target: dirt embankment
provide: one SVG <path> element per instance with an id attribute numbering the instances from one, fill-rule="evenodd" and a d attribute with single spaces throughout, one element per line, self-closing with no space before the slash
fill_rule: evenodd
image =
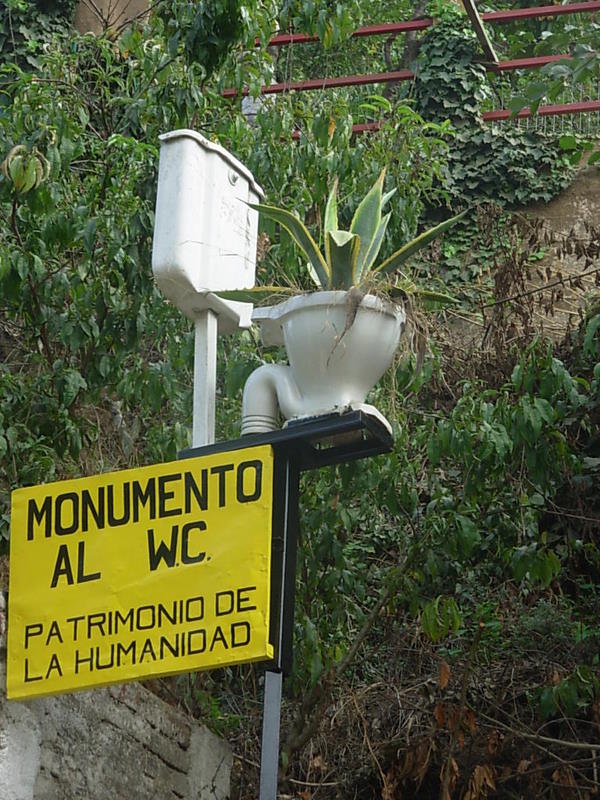
<path id="1" fill-rule="evenodd" d="M 531 279 L 526 284 L 530 289 L 548 287 L 543 291 L 539 292 L 536 311 L 541 327 L 545 333 L 553 338 L 560 337 L 570 324 L 576 326 L 591 293 L 598 290 L 600 279 L 600 170 L 595 167 L 586 167 L 580 170 L 572 184 L 556 198 L 547 204 L 537 204 L 527 209 L 529 218 L 540 220 L 542 236 L 548 241 L 547 253 L 532 272 Z"/>

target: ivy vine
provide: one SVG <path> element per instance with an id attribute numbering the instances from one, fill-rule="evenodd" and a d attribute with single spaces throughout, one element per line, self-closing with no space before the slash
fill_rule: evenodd
<path id="1" fill-rule="evenodd" d="M 76 0 L 5 0 L 0 6 L 0 63 L 14 63 L 23 68 L 39 68 L 38 58 L 44 44 L 56 37 L 65 38 L 70 29 L 70 24 L 76 5 Z"/>
<path id="2" fill-rule="evenodd" d="M 453 204 L 469 204 L 476 200 L 492 200 L 509 207 L 521 206 L 538 201 L 548 201 L 558 194 L 570 180 L 571 171 L 556 143 L 542 133 L 521 131 L 516 126 L 504 129 L 499 125 L 483 121 L 482 112 L 485 102 L 491 98 L 493 91 L 483 64 L 477 62 L 479 51 L 476 36 L 461 19 L 444 19 L 430 29 L 423 38 L 417 62 L 414 97 L 417 110 L 425 119 L 437 122 L 449 119 L 455 131 L 448 157 L 445 188 Z"/>

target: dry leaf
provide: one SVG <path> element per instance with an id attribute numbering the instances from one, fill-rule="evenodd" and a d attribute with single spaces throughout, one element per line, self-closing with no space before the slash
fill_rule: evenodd
<path id="1" fill-rule="evenodd" d="M 531 764 L 531 761 L 526 759 L 522 759 L 519 763 L 517 767 L 517 774 L 521 775 L 525 773 L 529 768 Z"/>
<path id="2" fill-rule="evenodd" d="M 389 785 L 386 780 L 382 786 L 381 795 L 381 800 L 394 800 L 394 787 Z"/>
<path id="3" fill-rule="evenodd" d="M 381 792 L 381 800 L 396 800 L 398 785 L 398 777 L 395 770 L 391 769 L 384 775 L 383 784 Z"/>
<path id="4" fill-rule="evenodd" d="M 497 756 L 501 752 L 503 744 L 504 739 L 504 735 L 497 730 L 493 730 L 488 737 L 487 746 L 488 755 L 493 758 Z"/>
<path id="5" fill-rule="evenodd" d="M 466 709 L 463 716 L 463 723 L 465 728 L 472 734 L 474 733 L 476 726 L 476 721 L 474 712 L 470 709 Z"/>
<path id="6" fill-rule="evenodd" d="M 430 760 L 434 747 L 432 739 L 428 739 L 421 741 L 417 747 L 416 760 L 416 774 L 413 778 L 418 791 L 428 771 Z"/>
<path id="7" fill-rule="evenodd" d="M 552 778 L 555 783 L 558 783 L 565 787 L 575 787 L 576 785 L 573 773 L 570 767 L 567 765 L 557 769 L 552 773 Z"/>
<path id="8" fill-rule="evenodd" d="M 447 708 L 447 729 L 452 732 L 456 732 L 461 722 L 461 718 L 460 709 L 454 705 Z"/>
<path id="9" fill-rule="evenodd" d="M 415 753 L 414 749 L 410 749 L 404 753 L 404 758 L 402 766 L 398 771 L 398 774 L 401 781 L 408 778 L 412 779 L 414 770 L 415 758 Z"/>
<path id="10" fill-rule="evenodd" d="M 449 682 L 451 674 L 450 668 L 448 664 L 445 660 L 442 660 L 440 664 L 439 675 L 439 685 L 441 690 L 445 689 Z"/>
<path id="11" fill-rule="evenodd" d="M 257 241 L 257 249 L 256 258 L 259 263 L 263 261 L 270 247 L 271 241 L 268 235 L 264 232 L 259 234 Z"/>
<path id="12" fill-rule="evenodd" d="M 490 789 L 494 792 L 496 790 L 494 770 L 490 765 L 477 765 L 474 771 L 474 780 L 479 789 Z"/>
<path id="13" fill-rule="evenodd" d="M 444 763 L 440 774 L 440 778 L 443 790 L 440 794 L 440 800 L 452 800 L 452 796 L 458 780 L 459 774 L 459 769 L 457 763 L 454 758 L 451 758 Z"/>
<path id="14" fill-rule="evenodd" d="M 428 738 L 420 741 L 416 746 L 405 752 L 402 766 L 400 768 L 396 767 L 395 777 L 398 784 L 407 779 L 413 781 L 418 789 L 426 776 L 429 766 L 431 755 L 434 749 L 433 740 Z"/>
<path id="15" fill-rule="evenodd" d="M 477 765 L 470 778 L 468 786 L 462 800 L 487 800 L 488 794 L 490 790 L 494 791 L 496 790 L 494 769 L 488 765 Z"/>
<path id="16" fill-rule="evenodd" d="M 323 772 L 327 771 L 327 766 L 322 756 L 319 754 L 313 758 L 311 763 L 313 768 Z"/>
<path id="17" fill-rule="evenodd" d="M 445 724 L 446 716 L 445 707 L 443 703 L 439 703 L 434 707 L 433 714 L 437 724 L 438 728 L 443 728 Z"/>

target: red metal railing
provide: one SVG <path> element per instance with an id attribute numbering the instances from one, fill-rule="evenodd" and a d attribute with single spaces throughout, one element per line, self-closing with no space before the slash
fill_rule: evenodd
<path id="1" fill-rule="evenodd" d="M 378 35 L 390 35 L 394 33 L 399 33 L 416 30 L 423 30 L 433 25 L 433 20 L 429 18 L 420 19 L 393 23 L 384 23 L 362 27 L 356 30 L 352 35 L 353 38 L 364 37 Z M 273 37 L 269 42 L 269 46 L 282 46 L 291 44 L 315 42 L 319 40 L 317 35 L 298 33 L 290 34 L 279 34 Z"/>
<path id="2" fill-rule="evenodd" d="M 572 57 L 568 54 L 551 55 L 539 56 L 503 61 L 488 66 L 489 71 L 499 72 L 542 67 L 548 64 L 558 62 Z"/>
<path id="3" fill-rule="evenodd" d="M 595 11 L 600 11 L 600 0 L 589 0 L 585 2 L 580 2 L 563 5 L 553 5 L 505 11 L 487 12 L 480 15 L 483 20 L 495 23 L 508 23 L 519 19 L 539 17 L 552 17 L 566 14 L 581 13 L 591 13 Z M 433 25 L 433 18 L 422 18 L 414 20 L 392 23 L 384 23 L 362 27 L 353 32 L 352 37 L 361 37 L 377 35 L 388 35 L 417 30 L 423 30 Z M 280 46 L 318 41 L 318 36 L 300 33 L 278 34 L 269 41 L 269 46 Z"/>
<path id="4" fill-rule="evenodd" d="M 544 106 L 540 106 L 537 111 L 537 116 L 556 116 L 580 113 L 600 112 L 600 100 L 594 100 L 590 101 L 583 101 L 566 104 L 556 104 Z M 498 121 L 510 119 L 512 115 L 511 109 L 502 109 L 485 112 L 481 115 L 485 121 Z M 353 127 L 353 133 L 373 132 L 378 130 L 382 127 L 382 122 L 372 122 L 368 123 L 355 124 Z M 531 117 L 531 111 L 529 107 L 525 107 L 513 116 L 519 119 Z"/>
<path id="5" fill-rule="evenodd" d="M 600 0 L 588 0 L 588 2 L 579 2 L 562 5 L 554 5 L 520 9 L 482 13 L 481 16 L 484 21 L 488 21 L 496 23 L 505 23 L 525 18 L 540 17 L 552 17 L 566 14 L 583 13 L 591 13 L 595 11 L 600 11 Z"/>
<path id="6" fill-rule="evenodd" d="M 538 116 L 556 116 L 580 113 L 600 112 L 600 100 L 590 100 L 564 104 L 559 104 L 540 106 L 537 111 Z M 508 119 L 513 115 L 510 109 L 502 109 L 485 112 L 482 115 L 484 120 L 489 121 L 496 121 Z M 531 116 L 531 111 L 527 106 L 514 115 L 515 118 L 526 118 Z"/>
<path id="7" fill-rule="evenodd" d="M 275 83 L 263 86 L 261 90 L 261 94 L 275 94 L 290 91 L 308 91 L 342 87 L 394 82 L 405 80 L 412 80 L 415 76 L 411 70 L 399 70 L 377 73 L 350 75 L 331 78 L 324 78 L 290 82 Z M 499 62 L 495 64 L 486 64 L 486 68 L 490 71 L 498 72 L 539 67 L 562 60 L 571 58 L 569 54 L 549 55 Z M 225 89 L 221 94 L 226 97 L 235 97 L 238 93 L 237 89 Z M 247 94 L 249 89 L 243 89 L 242 94 Z"/>
<path id="8" fill-rule="evenodd" d="M 261 88 L 261 94 L 274 94 L 292 91 L 305 91 L 393 82 L 414 79 L 414 73 L 408 69 L 376 73 L 349 75 L 339 77 L 275 83 Z M 600 10 L 600 0 L 589 0 L 563 5 L 554 5 L 503 11 L 481 13 L 483 21 L 494 23 L 507 23 L 521 19 L 537 17 L 543 18 L 576 13 L 593 13 Z M 353 33 L 353 37 L 388 35 L 429 28 L 434 22 L 428 18 L 393 23 L 385 23 L 361 27 Z M 514 70 L 538 68 L 570 57 L 567 53 L 501 61 L 494 64 L 486 64 L 487 70 L 499 73 Z M 584 102 L 539 107 L 537 114 L 542 115 L 581 113 L 599 110 L 599 101 Z M 319 41 L 317 36 L 301 33 L 277 34 L 269 42 L 270 47 Z M 487 120 L 510 119 L 511 111 L 502 109 L 483 113 L 483 118 Z M 377 122 L 354 126 L 355 132 L 377 129 Z M 235 89 L 225 89 L 222 95 L 226 97 L 235 97 L 239 92 Z M 524 109 L 516 116 L 521 117 L 531 116 L 529 109 Z M 246 88 L 241 94 L 248 94 Z"/>

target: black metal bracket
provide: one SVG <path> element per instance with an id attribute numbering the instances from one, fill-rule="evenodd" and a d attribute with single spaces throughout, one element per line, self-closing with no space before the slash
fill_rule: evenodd
<path id="1" fill-rule="evenodd" d="M 393 448 L 393 438 L 386 427 L 377 417 L 362 410 L 354 410 L 339 414 L 334 413 L 290 422 L 285 428 L 267 433 L 250 434 L 240 438 L 182 451 L 178 457 L 186 458 L 223 452 L 267 444 L 294 459 L 296 468 L 301 471 L 347 462 L 388 452 Z"/>

